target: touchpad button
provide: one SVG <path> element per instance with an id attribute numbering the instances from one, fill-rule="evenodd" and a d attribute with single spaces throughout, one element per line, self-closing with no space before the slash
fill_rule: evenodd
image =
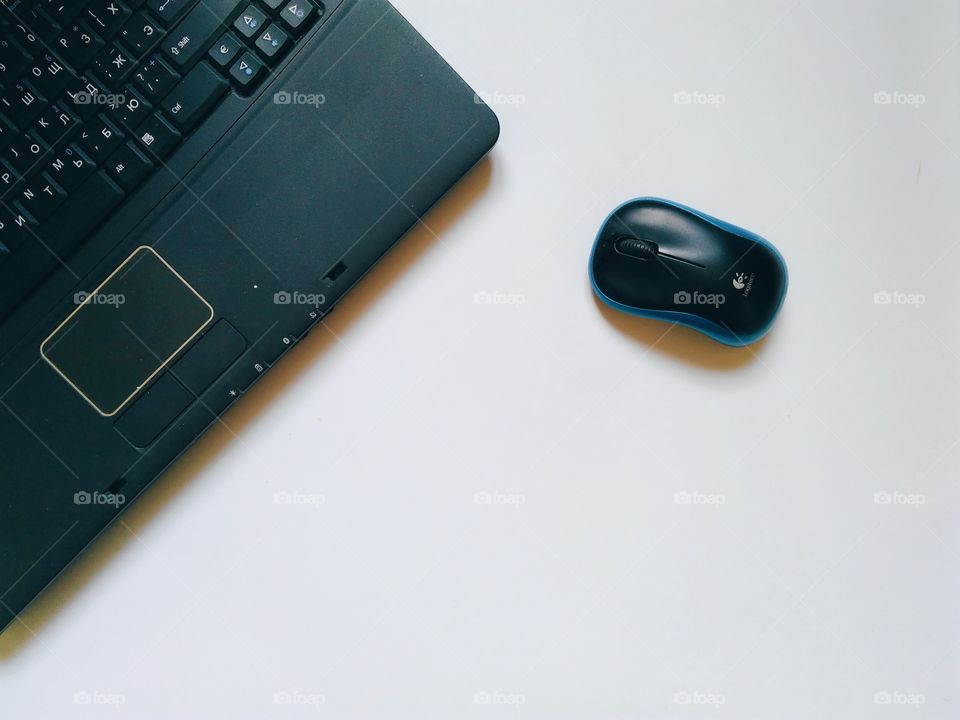
<path id="1" fill-rule="evenodd" d="M 102 415 L 110 417 L 117 414 L 184 348 L 210 323 L 214 316 L 214 309 L 152 248 L 140 247 L 93 292 L 82 298 L 79 306 L 41 345 L 40 354 L 74 389 Z"/>

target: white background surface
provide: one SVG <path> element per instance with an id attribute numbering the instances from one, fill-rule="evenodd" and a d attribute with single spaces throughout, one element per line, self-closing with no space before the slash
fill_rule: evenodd
<path id="1" fill-rule="evenodd" d="M 504 133 L 494 153 L 286 360 L 139 503 L 23 616 L 0 640 L 0 700 L 3 717 L 673 718 L 948 718 L 957 716 L 960 633 L 958 232 L 960 191 L 960 10 L 955 2 L 520 0 L 405 0 L 400 8 L 476 89 L 495 95 Z M 585 273 L 590 243 L 609 209 L 639 194 L 669 197 L 761 233 L 781 247 L 793 274 L 785 309 L 769 340 L 751 350 L 727 350 L 687 330 L 616 315 L 594 302 Z M 874 94 L 882 91 L 923 94 L 923 105 L 876 104 Z M 882 291 L 921 294 L 922 306 L 875 304 Z M 721 105 L 676 104 L 675 92 L 722 95 Z M 322 506 L 276 504 L 278 491 L 322 498 Z M 515 305 L 477 305 L 478 291 L 519 296 Z M 94 705 L 76 705 L 75 693 L 93 693 Z M 275 704 L 283 692 L 296 694 L 291 706 Z M 493 504 L 477 504 L 477 493 L 494 493 Z"/>

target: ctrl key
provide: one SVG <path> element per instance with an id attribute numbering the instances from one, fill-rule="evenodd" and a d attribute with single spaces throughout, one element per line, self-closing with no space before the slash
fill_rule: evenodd
<path id="1" fill-rule="evenodd" d="M 163 100 L 161 106 L 165 114 L 177 127 L 182 133 L 192 129 L 196 124 L 217 102 L 227 91 L 229 84 L 214 71 L 207 62 L 201 62 Z"/>

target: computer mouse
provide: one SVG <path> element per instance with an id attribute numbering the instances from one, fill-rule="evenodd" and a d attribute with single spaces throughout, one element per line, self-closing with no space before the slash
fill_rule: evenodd
<path id="1" fill-rule="evenodd" d="M 623 204 L 610 214 L 599 232 L 592 251 L 589 272 L 594 291 L 603 302 L 618 310 L 639 316 L 687 326 L 725 345 L 740 347 L 759 341 L 770 330 L 784 302 L 788 285 L 788 272 L 782 255 L 771 243 L 755 234 L 680 204 L 657 198 L 640 198 Z"/>

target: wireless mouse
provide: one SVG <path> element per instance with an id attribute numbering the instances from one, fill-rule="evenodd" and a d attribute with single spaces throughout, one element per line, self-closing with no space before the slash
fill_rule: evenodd
<path id="1" fill-rule="evenodd" d="M 788 284 L 788 273 L 784 259 L 776 248 L 758 235 L 685 206 L 659 198 L 640 198 L 621 205 L 607 218 L 596 239 L 591 256 L 589 272 L 594 291 L 605 304 L 626 313 L 690 327 L 725 345 L 740 347 L 756 342 L 769 331 L 784 301 Z"/>

